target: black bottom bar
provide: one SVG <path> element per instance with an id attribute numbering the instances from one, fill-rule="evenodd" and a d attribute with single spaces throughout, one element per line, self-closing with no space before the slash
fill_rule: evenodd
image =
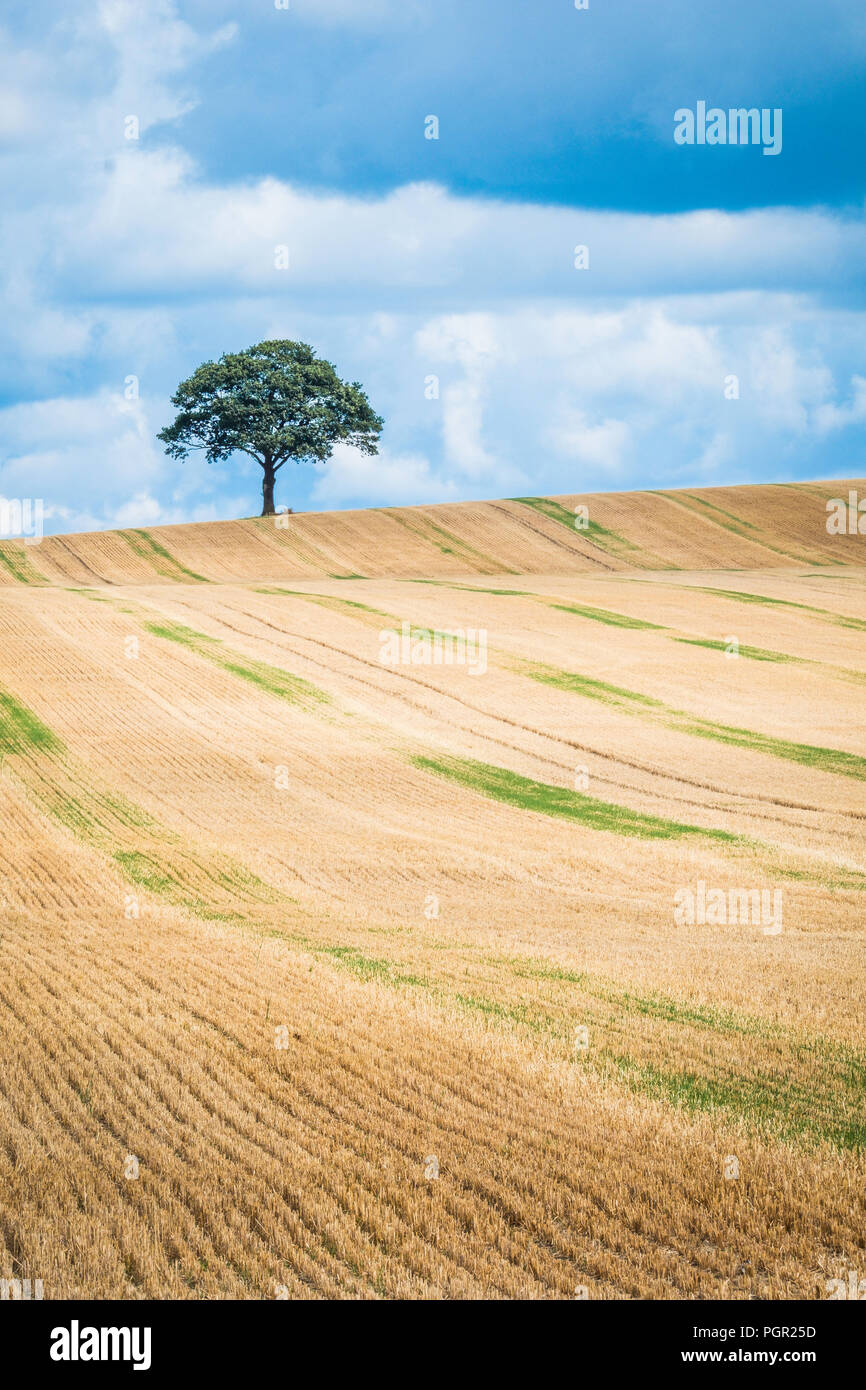
<path id="1" fill-rule="evenodd" d="M 135 1380 L 189 1374 L 219 1374 L 221 1384 L 230 1375 L 282 1368 L 293 1377 L 313 1364 L 330 1377 L 343 1368 L 354 1378 L 365 1371 L 409 1382 L 436 1374 L 451 1379 L 475 1362 L 487 1378 L 500 1362 L 515 1375 L 514 1352 L 533 1359 L 540 1378 L 561 1377 L 570 1364 L 576 1377 L 593 1366 L 611 1375 L 632 1371 L 658 1378 L 701 1375 L 712 1366 L 730 1372 L 758 1366 L 771 1373 L 806 1369 L 827 1377 L 860 1363 L 864 1327 L 863 1310 L 838 1306 L 838 1302 L 635 1302 L 415 1303 L 155 1302 L 33 1302 L 0 1303 L 0 1332 L 5 1366 L 16 1365 L 15 1379 L 33 1370 L 57 1380 L 131 1375 Z"/>

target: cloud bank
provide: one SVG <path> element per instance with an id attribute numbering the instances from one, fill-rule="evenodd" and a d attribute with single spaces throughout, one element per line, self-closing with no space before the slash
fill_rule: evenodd
<path id="1" fill-rule="evenodd" d="M 380 505 L 501 495 L 862 473 L 866 397 L 866 226 L 850 207 L 714 209 L 656 214 L 474 196 L 425 178 L 376 194 L 309 188 L 275 174 L 214 180 L 183 145 L 184 120 L 196 107 L 195 72 L 243 38 L 244 22 L 185 18 L 166 0 L 147 9 L 113 0 L 93 10 L 73 10 L 43 42 L 8 33 L 0 75 L 8 78 L 0 108 L 0 164 L 6 186 L 17 192 L 0 217 L 0 355 L 5 386 L 0 405 L 0 493 L 45 498 L 49 530 L 251 513 L 258 495 L 257 469 L 241 459 L 211 470 L 199 461 L 177 466 L 162 455 L 154 434 L 171 416 L 170 393 L 199 362 L 268 337 L 301 337 L 365 387 L 387 425 L 378 459 L 338 450 L 328 470 L 282 470 L 278 500 L 296 506 Z M 348 24 L 350 5 L 317 6 L 316 26 Z M 368 28 L 396 21 L 385 1 L 363 12 Z M 51 46 L 63 38 L 73 59 L 61 71 Z"/>

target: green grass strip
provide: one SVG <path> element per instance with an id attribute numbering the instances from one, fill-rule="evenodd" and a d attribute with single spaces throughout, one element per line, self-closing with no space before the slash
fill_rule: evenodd
<path id="1" fill-rule="evenodd" d="M 121 795 L 95 789 L 89 777 L 82 780 L 80 792 L 72 793 L 46 779 L 32 789 L 39 803 L 48 814 L 92 848 L 109 855 L 129 882 L 205 918 L 229 921 L 242 920 L 239 915 L 189 895 L 176 871 L 185 861 L 214 885 L 242 900 L 271 904 L 289 900 L 243 865 L 221 855 L 212 865 L 183 850 L 177 835 L 159 824 L 149 813 Z M 7 755 L 35 752 L 62 757 L 67 751 L 63 741 L 22 703 L 0 687 L 0 760 Z M 116 849 L 118 826 L 147 835 L 154 843 L 149 851 Z"/>
<path id="2" fill-rule="evenodd" d="M 661 701 L 600 680 L 546 665 L 515 658 L 513 665 L 515 670 L 541 683 L 572 693 L 598 700 L 613 707 L 641 713 L 645 708 L 667 713 L 668 707 Z"/>
<path id="3" fill-rule="evenodd" d="M 588 538 L 605 551 L 621 558 L 631 558 L 637 564 L 635 557 L 646 554 L 641 548 L 625 538 L 590 519 L 581 517 L 581 524 L 576 526 L 577 514 L 553 499 L 542 497 L 515 497 L 507 500 L 516 502 L 533 509 L 546 517 L 567 527 L 574 536 Z"/>
<path id="4" fill-rule="evenodd" d="M 810 665 L 817 664 L 805 659 L 782 653 L 743 644 L 739 644 L 737 650 L 738 655 L 752 660 L 776 663 L 786 663 Z M 683 644 L 719 651 L 726 652 L 729 644 L 722 639 L 696 639 L 680 637 L 672 639 Z"/>
<path id="5" fill-rule="evenodd" d="M 654 491 L 653 495 L 661 497 L 678 505 L 688 512 L 700 515 L 711 513 L 705 519 L 740 538 L 750 541 L 772 552 L 801 563 L 809 563 L 808 558 L 801 553 L 796 553 L 779 547 L 766 539 L 758 526 L 694 494 Z"/>
<path id="6" fill-rule="evenodd" d="M 285 901 L 284 896 L 242 865 L 228 861 L 228 866 L 213 870 L 193 856 L 184 854 L 180 860 L 176 849 L 167 851 L 171 857 L 167 860 L 162 857 L 164 847 L 160 845 L 158 853 L 148 854 L 138 850 L 114 852 L 111 856 L 131 883 L 159 897 L 166 897 L 173 905 L 185 908 L 208 920 L 233 921 L 245 921 L 245 915 L 228 909 L 218 908 L 199 897 L 190 897 L 183 881 L 174 874 L 174 866 L 185 859 L 228 893 L 246 902 L 272 904 Z"/>
<path id="7" fill-rule="evenodd" d="M 647 839 L 676 839 L 693 836 L 737 844 L 741 838 L 726 831 L 699 827 L 639 812 L 565 788 L 537 781 L 503 768 L 470 759 L 442 756 L 413 755 L 410 761 L 417 767 L 456 782 L 465 788 L 506 804 L 545 815 L 575 822 L 596 830 Z"/>
<path id="8" fill-rule="evenodd" d="M 425 515 L 414 513 L 411 520 L 402 511 L 389 508 L 378 509 L 411 533 L 437 549 L 443 554 L 465 561 L 469 567 L 484 572 L 517 574 L 521 572 L 505 565 L 494 557 L 480 551 Z"/>
<path id="9" fill-rule="evenodd" d="M 745 729 L 723 725 L 679 712 L 673 711 L 674 718 L 668 721 L 668 727 L 703 738 L 763 753 L 820 770 L 866 781 L 866 757 L 845 751 L 804 744 Z"/>
<path id="10" fill-rule="evenodd" d="M 223 646 L 222 641 L 174 622 L 156 623 L 145 621 L 143 626 L 155 636 L 184 645 L 230 674 L 253 684 L 278 698 L 301 707 L 310 708 L 331 703 L 331 697 L 324 691 L 305 679 L 263 662 L 247 658 Z"/>
<path id="11" fill-rule="evenodd" d="M 665 631 L 666 629 L 661 625 L 610 610 L 556 602 L 551 602 L 546 606 L 614 627 L 638 630 L 646 630 Z"/>
<path id="12" fill-rule="evenodd" d="M 8 546 L 0 544 L 0 566 L 7 570 L 18 583 L 37 586 L 46 584 L 44 577 L 40 575 L 30 562 L 25 549 L 20 549 L 15 545 Z"/>
<path id="13" fill-rule="evenodd" d="M 6 691 L 0 689 L 0 754 L 17 754 L 31 752 L 50 754 L 60 754 L 65 751 L 63 743 L 30 709 Z"/>
<path id="14" fill-rule="evenodd" d="M 684 586 L 678 586 L 693 592 L 707 593 L 741 603 L 797 610 L 821 617 L 836 625 L 855 630 L 866 630 L 866 620 L 839 614 L 813 606 L 788 600 L 779 599 L 747 592 L 699 586 Z"/>
<path id="15" fill-rule="evenodd" d="M 195 650 L 207 643 L 219 644 L 220 640 L 199 632 L 179 623 L 166 621 L 165 623 L 157 623 L 145 622 L 145 626 L 152 634 Z"/>
<path id="16" fill-rule="evenodd" d="M 578 529 L 576 526 L 577 514 L 552 498 L 530 496 L 532 497 L 516 497 L 508 499 L 533 509 L 550 519 L 556 521 L 565 526 L 573 533 Z M 592 535 L 594 531 L 604 535 L 609 534 L 595 522 L 587 521 L 587 525 L 581 528 Z"/>
<path id="17" fill-rule="evenodd" d="M 118 851 L 113 854 L 112 859 L 120 866 L 128 880 L 154 894 L 160 896 L 175 893 L 181 885 L 167 872 L 162 864 L 140 851 Z"/>
<path id="18" fill-rule="evenodd" d="M 479 585 L 463 584 L 445 580 L 422 578 L 410 578 L 402 582 L 444 587 L 450 590 L 499 596 L 517 596 L 535 599 L 539 596 L 530 591 L 485 587 Z"/>
<path id="19" fill-rule="evenodd" d="M 605 1013 L 592 1019 L 581 1000 L 569 998 L 567 1013 L 558 1017 L 536 1002 L 501 1001 L 480 993 L 455 993 L 433 979 L 409 973 L 399 961 L 368 956 L 353 945 L 324 945 L 297 933 L 280 933 L 309 953 L 362 980 L 387 988 L 422 987 L 444 1010 L 456 1005 L 462 1013 L 480 1016 L 493 1028 L 520 1028 L 573 1047 L 574 1021 L 590 1019 L 593 1045 L 573 1063 L 604 1081 L 624 1086 L 634 1094 L 671 1105 L 690 1114 L 718 1114 L 725 1120 L 745 1123 L 751 1130 L 803 1145 L 827 1143 L 842 1151 L 866 1148 L 866 1124 L 863 1119 L 864 1055 L 833 1039 L 790 1036 L 778 1022 L 719 1008 L 695 1005 L 657 995 L 640 996 L 599 978 L 539 962 L 495 957 L 491 963 L 512 968 L 513 974 L 577 985 L 582 993 L 603 1002 Z M 636 1014 L 689 1029 L 762 1037 L 783 1050 L 761 1070 L 747 1076 L 731 1071 L 709 1076 L 686 1066 L 666 1068 L 612 1047 L 624 1017 Z M 787 1059 L 813 1059 L 819 1070 L 803 1078 L 792 1077 Z"/>
<path id="20" fill-rule="evenodd" d="M 819 770 L 866 780 L 866 757 L 845 751 L 801 743 L 734 726 L 728 726 L 677 710 L 656 699 L 577 674 L 535 663 L 515 661 L 512 668 L 539 682 L 589 698 L 595 699 L 627 713 L 647 715 L 671 730 L 767 754 Z"/>
<path id="21" fill-rule="evenodd" d="M 122 537 L 138 556 L 149 563 L 162 577 L 175 578 L 180 575 L 199 583 L 209 583 L 210 581 L 189 569 L 179 561 L 144 529 L 134 529 L 130 531 L 120 531 L 115 534 Z M 163 563 L 157 564 L 157 559 Z"/>
<path id="22" fill-rule="evenodd" d="M 387 985 L 400 985 L 405 984 L 424 987 L 428 984 L 428 979 L 404 972 L 393 962 L 386 959 L 370 957 L 354 947 L 347 945 L 328 946 L 313 945 L 309 947 L 314 953 L 327 956 L 336 964 L 358 978 L 364 980 L 374 980 Z"/>
<path id="23" fill-rule="evenodd" d="M 392 615 L 359 601 L 342 598 L 337 596 L 301 591 L 294 591 L 278 587 L 256 587 L 253 592 L 270 596 L 285 596 L 303 599 L 334 611 L 353 616 L 353 611 L 366 613 L 391 622 L 398 621 Z"/>
<path id="24" fill-rule="evenodd" d="M 834 1108 L 831 1096 L 817 1094 L 787 1080 L 783 1075 L 708 1077 L 684 1070 L 668 1071 L 646 1062 L 604 1051 L 601 1059 L 613 1067 L 618 1078 L 637 1094 L 653 1099 L 658 1099 L 691 1113 L 724 1111 L 741 1119 L 760 1132 L 777 1134 L 787 1140 L 809 1139 L 828 1142 L 840 1149 L 862 1150 L 866 1145 L 866 1121 L 859 1117 L 842 1117 Z"/>

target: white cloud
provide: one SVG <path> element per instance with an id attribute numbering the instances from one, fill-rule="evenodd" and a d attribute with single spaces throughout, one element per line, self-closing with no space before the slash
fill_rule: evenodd
<path id="1" fill-rule="evenodd" d="M 487 393 L 487 381 L 501 357 L 501 346 L 497 334 L 497 324 L 494 315 L 472 313 L 433 319 L 415 335 L 415 347 L 419 356 L 432 366 L 456 365 L 463 371 L 460 379 L 448 381 L 442 389 L 442 434 L 446 462 L 468 476 L 475 478 L 497 472 L 497 460 L 485 447 L 483 441 L 484 410 Z"/>
<path id="2" fill-rule="evenodd" d="M 693 465 L 694 469 L 700 474 L 705 476 L 708 483 L 722 476 L 720 470 L 730 465 L 733 460 L 733 449 L 731 437 L 723 432 L 716 432 L 711 438 Z"/>
<path id="3" fill-rule="evenodd" d="M 343 448 L 311 484 L 320 505 L 413 502 L 582 487 L 699 475 L 709 481 L 760 465 L 782 442 L 815 440 L 828 453 L 845 428 L 866 419 L 862 310 L 835 307 L 864 279 L 866 240 L 864 221 L 815 208 L 650 216 L 462 197 L 432 183 L 414 183 L 377 197 L 307 191 L 274 177 L 224 184 L 207 181 L 184 151 L 153 141 L 195 101 L 186 79 L 197 61 L 235 35 L 231 24 L 201 35 L 169 1 L 106 0 L 65 19 L 35 51 L 0 43 L 0 173 L 15 195 L 0 215 L 0 345 L 7 388 L 41 398 L 0 411 L 3 492 L 14 497 L 38 491 L 67 525 L 180 520 L 251 508 L 260 486 L 257 469 L 236 459 L 223 468 L 168 462 L 154 436 L 171 415 L 167 395 L 197 362 L 268 336 L 303 337 L 365 385 L 387 422 L 382 453 L 372 459 Z M 426 8 L 400 0 L 292 0 L 291 15 L 273 13 L 273 22 L 361 25 L 415 23 Z M 285 501 L 310 486 L 288 467 L 279 476 Z M 69 49 L 74 99 L 58 80 L 60 44 Z M 128 403 L 120 393 L 127 373 L 141 375 L 142 400 Z M 590 245 L 591 270 L 574 270 L 573 247 Z M 722 384 L 731 372 L 740 378 L 740 399 L 726 402 Z M 141 123 L 139 141 L 124 140 L 123 119 L 133 113 Z M 424 399 L 423 380 L 432 372 L 441 378 L 438 400 Z M 289 270 L 275 269 L 274 248 L 289 246 Z"/>
<path id="4" fill-rule="evenodd" d="M 154 425 L 142 400 L 127 401 L 121 394 L 102 391 L 87 397 L 62 397 L 19 404 L 0 411 L 0 431 L 3 490 L 11 495 L 26 496 L 37 492 L 45 499 L 47 519 L 63 520 L 66 529 L 190 519 L 182 507 L 171 510 L 154 500 L 154 493 L 165 490 L 177 466 L 167 460 L 155 438 Z M 207 479 L 199 479 L 199 491 L 207 487 Z"/>
<path id="5" fill-rule="evenodd" d="M 750 468 L 789 438 L 821 440 L 862 418 L 866 409 L 865 379 L 855 377 L 848 403 L 836 403 L 833 373 L 814 352 L 816 324 L 827 327 L 822 315 L 810 321 L 806 306 L 760 296 L 740 298 L 737 315 L 717 298 L 650 301 L 619 309 L 570 309 L 535 303 L 484 313 L 436 315 L 419 324 L 412 314 L 355 316 L 327 328 L 328 353 L 340 364 L 346 352 L 366 385 L 374 370 L 381 378 L 370 399 L 387 417 L 382 452 L 372 458 L 340 445 L 326 470 L 281 470 L 277 495 L 284 504 L 330 506 L 394 504 L 635 485 L 646 481 L 646 468 L 659 483 L 699 478 L 709 482 L 749 476 Z M 121 392 L 103 390 L 84 397 L 59 396 L 0 410 L 3 491 L 9 496 L 39 494 L 67 526 L 143 524 L 255 511 L 261 481 L 256 467 L 241 456 L 213 469 L 197 458 L 181 466 L 165 458 L 154 434 L 172 415 L 164 395 L 127 402 Z M 257 336 L 241 323 L 220 330 L 241 345 Z M 731 371 L 740 377 L 740 399 L 725 400 L 723 383 Z M 426 400 L 422 384 L 432 371 L 440 378 L 440 399 Z M 323 344 L 304 321 L 291 330 Z"/>
<path id="6" fill-rule="evenodd" d="M 484 387 L 479 381 L 468 379 L 446 387 L 442 394 L 442 435 L 446 461 L 470 477 L 477 477 L 496 472 L 496 460 L 484 446 L 482 437 L 484 417 Z"/>
<path id="7" fill-rule="evenodd" d="M 761 417 L 767 425 L 795 433 L 803 433 L 808 429 L 810 408 L 820 402 L 832 388 L 832 377 L 826 367 L 803 360 L 794 347 L 784 326 L 773 326 L 758 331 L 748 353 L 748 376 L 746 387 L 754 392 Z"/>
<path id="8" fill-rule="evenodd" d="M 326 506 L 341 506 L 352 503 L 396 505 L 454 500 L 460 495 L 458 487 L 434 473 L 427 459 L 417 454 L 392 454 L 383 448 L 376 456 L 364 455 L 344 445 L 337 445 L 330 463 L 317 479 L 312 491 L 313 500 Z M 278 494 L 284 504 L 291 505 L 291 470 L 287 464 L 278 475 Z"/>
<path id="9" fill-rule="evenodd" d="M 91 131 L 82 133 L 85 139 L 104 142 L 108 149 L 121 148 L 129 136 L 125 122 L 130 115 L 138 120 L 139 139 L 157 124 L 174 121 L 194 108 L 198 102 L 174 80 L 211 52 L 233 41 L 238 27 L 232 22 L 209 34 L 202 34 L 178 17 L 176 5 L 170 0 L 149 0 L 146 6 L 135 0 L 104 0 L 92 11 L 83 13 L 77 21 L 78 37 L 82 47 L 108 43 L 112 56 L 112 85 L 94 101 L 94 112 L 90 113 Z"/>
<path id="10" fill-rule="evenodd" d="M 614 472 L 619 470 L 631 438 L 631 430 L 626 422 L 614 419 L 606 419 L 596 424 L 591 424 L 584 412 L 571 410 L 567 412 L 549 431 L 550 442 L 556 451 L 564 457 Z"/>
<path id="11" fill-rule="evenodd" d="M 118 527 L 127 527 L 144 526 L 159 522 L 164 516 L 163 508 L 157 500 L 145 492 L 138 492 L 128 501 L 114 511 L 113 520 Z"/>
<path id="12" fill-rule="evenodd" d="M 852 397 L 849 405 L 838 405 L 834 402 L 830 401 L 818 406 L 814 414 L 815 426 L 820 433 L 827 433 L 866 421 L 866 378 L 855 374 L 852 378 Z"/>
<path id="13" fill-rule="evenodd" d="M 243 293 L 337 298 L 344 291 L 410 291 L 464 310 L 493 295 L 498 302 L 549 294 L 573 302 L 639 293 L 642 297 L 677 292 L 738 290 L 766 283 L 811 290 L 854 283 L 866 268 L 866 226 L 820 211 L 778 210 L 652 216 L 511 204 L 454 195 L 433 184 L 410 184 L 378 199 L 303 191 L 274 178 L 221 188 L 200 183 L 193 161 L 176 150 L 123 149 L 79 208 L 63 216 L 63 237 L 57 239 L 57 266 L 63 277 L 82 277 L 96 297 L 146 292 L 156 297 L 195 291 L 230 297 Z M 570 263 L 575 231 L 598 249 L 589 271 L 575 271 Z M 277 268 L 275 249 L 288 247 L 289 268 Z M 50 216 L 42 237 L 56 232 Z"/>

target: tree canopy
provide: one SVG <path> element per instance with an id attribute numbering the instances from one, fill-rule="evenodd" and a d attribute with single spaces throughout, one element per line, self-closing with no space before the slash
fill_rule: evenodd
<path id="1" fill-rule="evenodd" d="M 170 456 L 183 461 L 192 450 L 203 450 L 209 463 L 225 460 L 237 451 L 254 458 L 263 469 L 263 515 L 275 514 L 274 489 L 276 474 L 286 462 L 311 463 L 328 461 L 337 442 L 345 442 L 368 454 L 375 454 L 384 422 L 373 410 L 359 382 L 343 383 L 331 362 L 317 358 L 311 346 L 288 340 L 267 340 L 241 352 L 224 354 L 218 361 L 203 363 L 188 379 L 180 383 L 171 401 L 178 411 L 175 421 L 157 434 Z"/>

